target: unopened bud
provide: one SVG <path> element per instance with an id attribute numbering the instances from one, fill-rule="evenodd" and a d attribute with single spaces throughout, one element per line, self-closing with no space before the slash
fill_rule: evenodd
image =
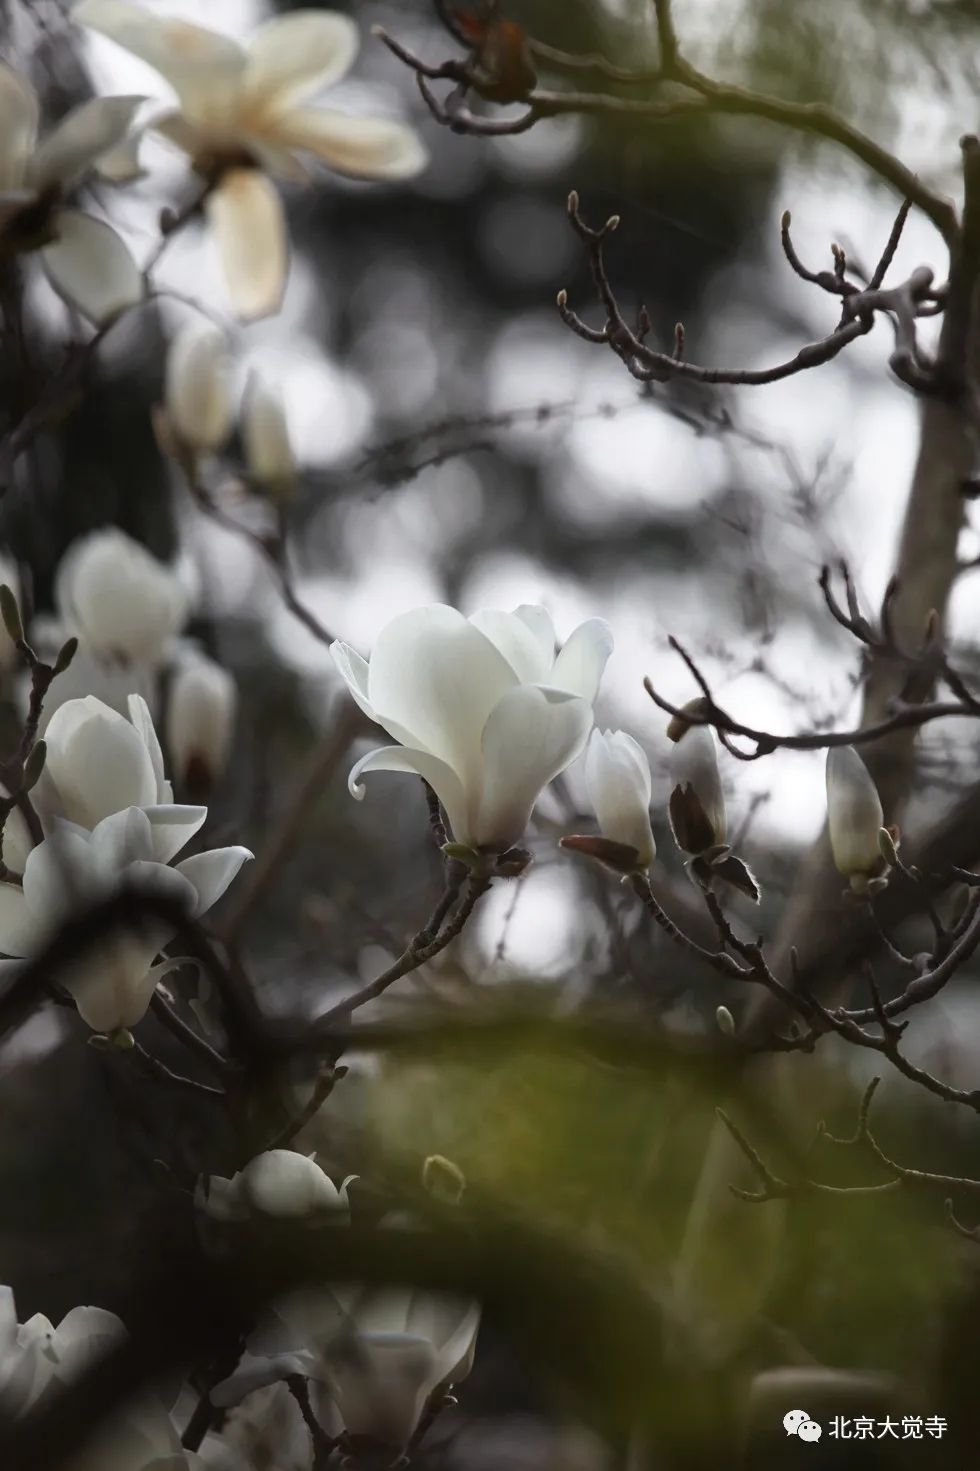
<path id="1" fill-rule="evenodd" d="M 15 595 L 9 585 L 0 583 L 0 614 L 9 637 L 16 644 L 24 639 L 24 631 L 19 606 Z"/>
<path id="2" fill-rule="evenodd" d="M 35 786 L 41 775 L 44 768 L 47 752 L 46 743 L 42 738 L 35 742 L 24 763 L 20 789 L 24 792 L 28 792 Z"/>
<path id="3" fill-rule="evenodd" d="M 898 862 L 897 829 L 891 829 L 882 826 L 878 834 L 878 845 L 881 856 L 889 867 L 894 867 Z M 897 835 L 893 837 L 893 831 Z"/>
<path id="4" fill-rule="evenodd" d="M 733 1015 L 726 1006 L 721 1005 L 716 1008 L 715 1020 L 719 1030 L 727 1037 L 732 1037 L 735 1033 L 735 1023 Z"/>
<path id="5" fill-rule="evenodd" d="M 213 324 L 193 321 L 179 332 L 170 347 L 167 358 L 165 399 L 170 431 L 181 444 L 200 454 L 215 453 L 225 444 L 231 431 L 231 408 L 229 388 L 230 366 L 227 335 Z"/>
<path id="6" fill-rule="evenodd" d="M 57 656 L 52 672 L 56 676 L 65 672 L 70 665 L 78 649 L 78 637 L 71 636 L 62 646 Z"/>
<path id="7" fill-rule="evenodd" d="M 422 1184 L 426 1191 L 436 1199 L 448 1204 L 458 1204 L 465 1190 L 466 1182 L 464 1174 L 455 1163 L 439 1154 L 426 1157 L 422 1171 Z"/>
<path id="8" fill-rule="evenodd" d="M 290 440 L 283 398 L 277 386 L 253 372 L 249 377 L 243 400 L 242 431 L 246 460 L 252 480 L 273 499 L 285 500 L 294 492 L 298 476 L 298 468 Z"/>
<path id="9" fill-rule="evenodd" d="M 113 1047 L 121 1051 L 127 1051 L 135 1048 L 135 1040 L 130 1030 L 124 1027 L 120 1027 L 107 1035 L 107 1042 Z"/>
<path id="10" fill-rule="evenodd" d="M 710 703 L 707 698 L 702 696 L 685 703 L 677 714 L 672 717 L 665 731 L 670 741 L 677 743 L 689 729 L 704 724 L 704 719 L 710 711 Z M 685 720 L 685 714 L 695 717 L 694 721 Z"/>
<path id="11" fill-rule="evenodd" d="M 839 872 L 850 880 L 852 889 L 857 893 L 866 893 L 868 880 L 881 874 L 884 864 L 879 835 L 884 827 L 882 805 L 872 778 L 859 754 L 850 746 L 839 746 L 828 751 L 826 770 L 828 825 L 833 858 Z"/>

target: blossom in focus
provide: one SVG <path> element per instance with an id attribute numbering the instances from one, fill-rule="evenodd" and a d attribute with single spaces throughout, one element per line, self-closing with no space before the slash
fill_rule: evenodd
<path id="1" fill-rule="evenodd" d="M 78 636 L 81 653 L 92 653 L 97 659 L 129 665 L 154 666 L 160 663 L 172 639 L 182 628 L 189 614 L 189 592 L 177 571 L 155 558 L 144 546 L 116 527 L 105 527 L 81 537 L 70 545 L 56 571 L 54 594 L 64 636 Z"/>
<path id="2" fill-rule="evenodd" d="M 255 485 L 275 499 L 287 497 L 295 485 L 298 469 L 289 434 L 282 393 L 279 386 L 252 372 L 249 378 L 244 395 L 242 415 L 242 432 L 246 461 L 250 476 Z"/>
<path id="3" fill-rule="evenodd" d="M 8 1286 L 0 1286 L 0 1415 L 16 1417 L 29 1411 L 48 1389 L 69 1384 L 126 1337 L 124 1326 L 114 1314 L 97 1307 L 85 1306 L 72 1309 L 55 1328 L 44 1314 L 37 1313 L 23 1325 L 19 1325 L 12 1291 Z"/>
<path id="4" fill-rule="evenodd" d="M 218 1220 L 244 1219 L 252 1211 L 280 1219 L 303 1219 L 338 1212 L 346 1214 L 348 1206 L 346 1189 L 349 1179 L 338 1189 L 314 1160 L 289 1149 L 273 1149 L 260 1154 L 230 1179 L 218 1176 L 209 1177 L 206 1183 L 199 1183 L 194 1200 L 205 1213 Z"/>
<path id="5" fill-rule="evenodd" d="M 668 728 L 668 735 L 674 742 L 669 765 L 671 788 L 668 810 L 671 828 L 679 848 L 690 854 L 697 855 L 725 843 L 727 827 L 726 809 L 717 759 L 715 740 L 710 727 L 704 724 L 689 724 L 676 716 Z M 696 715 L 701 701 L 694 701 L 685 709 Z"/>
<path id="6" fill-rule="evenodd" d="M 173 671 L 168 692 L 166 720 L 166 737 L 176 779 L 182 791 L 195 796 L 205 797 L 220 779 L 225 769 L 233 732 L 237 705 L 237 691 L 234 678 L 228 670 L 202 653 L 188 650 Z"/>
<path id="7" fill-rule="evenodd" d="M 173 867 L 158 861 L 149 815 L 139 807 L 130 807 L 103 819 L 91 832 L 64 822 L 26 856 L 22 885 L 0 882 L 0 949 L 6 956 L 28 958 L 39 953 L 68 918 L 107 898 L 123 886 L 164 898 L 183 907 L 189 917 L 199 918 L 223 895 L 245 860 L 253 855 L 241 847 L 228 847 L 192 855 Z M 81 1017 L 95 1031 L 110 1034 L 135 1025 L 145 1015 L 161 972 L 153 964 L 161 948 L 172 938 L 172 929 L 162 920 L 146 916 L 138 926 L 119 927 L 59 974 L 59 979 L 72 994 Z"/>
<path id="8" fill-rule="evenodd" d="M 597 729 L 592 732 L 585 758 L 585 779 L 588 792 L 603 838 L 632 849 L 635 854 L 634 868 L 646 869 L 653 861 L 656 851 L 649 814 L 652 786 L 649 764 L 645 753 L 633 738 L 621 730 L 601 732 Z"/>
<path id="9" fill-rule="evenodd" d="M 122 311 L 140 301 L 144 294 L 144 280 L 124 241 L 108 224 L 83 212 L 64 206 L 63 201 L 93 166 L 126 137 L 135 114 L 144 99 L 130 96 L 94 98 L 76 107 L 39 143 L 38 136 L 40 110 L 37 96 L 30 80 L 0 61 L 0 260 L 37 250 L 47 278 L 61 297 L 99 327 L 106 324 Z"/>
<path id="10" fill-rule="evenodd" d="M 283 207 L 272 179 L 306 184 L 311 176 L 299 155 L 309 155 L 337 172 L 365 179 L 401 181 L 420 172 L 427 158 L 416 132 L 400 122 L 352 116 L 305 104 L 310 96 L 345 76 L 360 44 L 357 28 L 348 17 L 319 10 L 296 10 L 260 25 L 246 49 L 231 38 L 184 20 L 154 15 L 124 0 L 85 0 L 73 10 L 73 19 L 105 35 L 155 68 L 173 86 L 180 107 L 155 120 L 153 128 L 189 155 L 194 169 L 210 183 L 204 210 L 216 242 L 233 306 L 245 318 L 261 317 L 278 310 L 285 285 L 288 250 Z"/>
<path id="11" fill-rule="evenodd" d="M 456 842 L 493 851 L 503 851 L 520 841 L 542 788 L 581 754 L 593 725 L 592 707 L 612 645 L 612 632 L 603 620 L 589 620 L 575 629 L 556 658 L 554 628 L 546 609 L 526 604 L 513 612 L 481 611 L 468 619 L 450 606 L 432 605 L 398 616 L 379 633 L 369 663 L 343 642 L 331 645 L 332 656 L 358 706 L 401 744 L 370 751 L 350 772 L 349 789 L 358 800 L 365 794 L 360 778 L 369 771 L 412 772 L 425 778 L 440 797 Z"/>
<path id="12" fill-rule="evenodd" d="M 180 446 L 197 455 L 216 453 L 228 440 L 232 427 L 232 410 L 230 392 L 231 361 L 226 334 L 212 323 L 192 319 L 178 332 L 170 345 L 166 360 L 165 400 L 169 430 Z"/>
<path id="13" fill-rule="evenodd" d="M 866 889 L 868 879 L 882 875 L 886 865 L 881 853 L 879 835 L 884 823 L 883 810 L 876 787 L 861 757 L 851 746 L 841 746 L 828 749 L 826 765 L 826 783 L 829 833 L 834 862 L 839 871 L 850 880 L 853 889 Z"/>

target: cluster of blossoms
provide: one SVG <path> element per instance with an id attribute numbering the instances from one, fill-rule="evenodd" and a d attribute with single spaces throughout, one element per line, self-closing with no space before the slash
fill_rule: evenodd
<path id="1" fill-rule="evenodd" d="M 144 298 L 147 283 L 123 240 L 107 222 L 65 205 L 65 198 L 94 171 L 120 185 L 140 176 L 139 141 L 147 127 L 187 155 L 219 254 L 232 306 L 245 319 L 259 318 L 278 310 L 288 273 L 288 242 L 281 199 L 273 180 L 302 185 L 312 182 L 307 160 L 318 161 L 336 172 L 363 179 L 402 180 L 419 173 L 427 155 L 414 131 L 398 121 L 357 117 L 306 104 L 311 96 L 344 77 L 356 57 L 360 35 L 350 18 L 316 10 L 298 10 L 260 26 L 246 49 L 229 37 L 190 22 L 156 16 L 124 0 L 84 0 L 71 12 L 75 22 L 102 34 L 151 65 L 174 90 L 178 104 L 133 130 L 143 97 L 99 97 L 75 109 L 39 143 L 39 102 L 28 79 L 0 63 L 0 260 L 37 252 L 50 282 L 67 303 L 101 328 Z"/>

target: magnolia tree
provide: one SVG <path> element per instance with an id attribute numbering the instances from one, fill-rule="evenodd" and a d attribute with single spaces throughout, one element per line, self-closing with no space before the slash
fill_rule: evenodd
<path id="1" fill-rule="evenodd" d="M 819 369 L 879 326 L 893 331 L 892 374 L 923 400 L 922 441 L 895 572 L 877 616 L 863 612 L 846 566 L 823 572 L 825 616 L 848 632 L 861 656 L 862 716 L 852 729 L 769 731 L 718 700 L 696 654 L 674 643 L 694 697 L 677 705 L 646 679 L 651 721 L 670 741 L 668 800 L 651 818 L 654 784 L 642 732 L 600 728 L 594 710 L 617 631 L 601 618 L 558 627 L 542 605 L 464 613 L 438 602 L 394 616 L 363 651 L 335 638 L 293 583 L 291 510 L 305 471 L 292 447 L 282 386 L 254 373 L 235 395 L 235 338 L 210 302 L 194 300 L 167 348 L 153 430 L 178 492 L 262 558 L 288 611 L 329 651 L 341 691 L 318 759 L 280 827 L 258 834 L 257 857 L 210 821 L 208 803 L 226 776 L 240 699 L 233 675 L 187 633 L 202 599 L 191 547 L 169 565 L 114 525 L 74 539 L 59 563 L 50 613 L 33 608 L 27 568 L 4 555 L 0 657 L 16 691 L 19 728 L 0 765 L 0 1027 L 13 1041 L 38 1010 L 61 1007 L 71 1040 L 154 1097 L 171 1094 L 219 1125 L 220 1146 L 196 1172 L 159 1158 L 157 1257 L 132 1286 L 123 1317 L 94 1304 L 75 1307 L 56 1325 L 0 1289 L 0 1462 L 9 1470 L 60 1464 L 111 1471 L 311 1466 L 388 1467 L 448 1455 L 467 1423 L 452 1390 L 471 1374 L 482 1321 L 559 1383 L 559 1399 L 638 1465 L 719 1465 L 719 1445 L 751 1447 L 806 1402 L 802 1425 L 846 1410 L 943 1439 L 928 1381 L 858 1375 L 847 1354 L 811 1353 L 766 1306 L 792 1205 L 915 1195 L 916 1226 L 963 1248 L 980 1240 L 980 1181 L 919 1150 L 898 1156 L 872 1130 L 872 1104 L 883 1076 L 894 1073 L 966 1115 L 980 1113 L 980 1086 L 916 1055 L 904 1039 L 911 1015 L 936 1003 L 980 944 L 976 792 L 968 792 L 938 827 L 899 831 L 923 725 L 980 714 L 980 696 L 943 635 L 965 505 L 980 476 L 975 296 L 980 260 L 980 141 L 963 138 L 959 203 L 946 199 L 840 115 L 715 80 L 689 62 L 668 0 L 649 0 L 660 55 L 644 70 L 548 45 L 494 2 L 471 12 L 434 0 L 444 50 L 417 52 L 412 34 L 374 33 L 412 76 L 434 121 L 466 139 L 526 133 L 544 118 L 612 114 L 641 128 L 688 115 L 741 114 L 826 138 L 895 191 L 896 223 L 870 271 L 859 270 L 838 245 L 826 270 L 805 266 L 783 217 L 785 268 L 835 301 L 836 322 L 784 361 L 753 369 L 688 361 L 682 328 L 658 344 L 648 312 L 627 313 L 616 290 L 615 217 L 589 224 L 588 200 L 568 197 L 568 228 L 587 257 L 597 303 L 557 297 L 561 322 L 641 385 L 733 385 L 740 391 Z M 28 76 L 0 65 L 0 255 L 6 303 L 38 266 L 66 306 L 72 352 L 7 426 L 0 451 L 5 483 L 77 387 L 83 366 L 159 287 L 156 272 L 173 238 L 203 218 L 220 262 L 226 313 L 244 323 L 278 313 L 291 268 L 281 184 L 316 192 L 331 172 L 370 184 L 422 175 L 428 156 L 415 128 L 311 101 L 350 70 L 363 37 L 349 16 L 302 8 L 264 22 L 246 42 L 127 0 L 81 0 L 70 19 L 157 70 L 177 101 L 161 112 L 137 96 L 97 96 L 48 128 Z M 351 1160 L 339 1120 L 386 1056 L 473 1044 L 599 1058 L 607 1071 L 708 1077 L 714 1134 L 685 1143 L 689 1187 L 656 1272 L 493 1195 L 433 1146 Z M 293 1019 L 264 1005 L 240 933 L 301 833 L 304 808 L 340 769 L 352 796 L 377 815 L 382 772 L 423 790 L 442 887 L 387 963 Z M 586 870 L 610 916 L 661 937 L 657 968 L 693 967 L 710 1004 L 706 1023 L 680 1030 L 640 1007 L 496 1000 L 466 966 L 465 931 L 490 891 L 520 886 L 532 862 L 532 838 L 571 870 Z M 765 893 L 727 816 L 725 777 L 780 750 L 826 751 L 826 832 L 786 901 Z M 141 262 L 97 207 L 106 180 L 122 194 L 144 175 L 140 147 L 153 132 L 182 158 L 185 204 L 160 214 L 160 235 Z M 852 1118 L 846 1174 L 799 1140 L 815 1123 L 809 1055 L 841 1079 Z M 943 262 L 892 280 L 894 252 L 912 210 L 935 225 Z M 442 978 L 416 1013 L 371 1008 L 397 981 L 420 974 Z M 557 828 L 538 800 L 567 771 L 589 803 Z M 738 1308 L 711 1287 L 712 1266 L 754 1284 Z M 918 914 L 930 925 L 918 949 L 906 949 L 896 926 Z M 850 1058 L 876 1053 L 862 1096 L 852 1099 Z M 479 1081 L 464 1070 L 455 1083 L 464 1112 Z M 719 1221 L 740 1243 L 734 1256 L 711 1234 Z M 942 318 L 936 347 L 924 345 L 922 322 Z"/>

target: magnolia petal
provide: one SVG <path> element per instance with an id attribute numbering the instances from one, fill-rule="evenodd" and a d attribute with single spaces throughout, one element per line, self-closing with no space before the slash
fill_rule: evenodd
<path id="1" fill-rule="evenodd" d="M 641 748 L 624 732 L 601 732 L 594 729 L 585 757 L 585 780 L 591 802 L 603 837 L 634 848 L 642 867 L 648 867 L 655 855 L 655 846 L 649 816 L 651 782 L 648 762 Z"/>
<path id="2" fill-rule="evenodd" d="M 283 392 L 279 385 L 252 370 L 248 377 L 243 395 L 241 415 L 241 428 L 247 466 L 254 481 L 274 487 L 291 483 L 297 475 L 297 465 L 290 439 Z"/>
<path id="3" fill-rule="evenodd" d="M 332 1181 L 314 1160 L 290 1149 L 272 1149 L 253 1158 L 241 1171 L 239 1188 L 243 1199 L 253 1208 L 271 1216 L 283 1218 L 300 1218 L 325 1211 L 342 1210 L 344 1203 Z"/>
<path id="4" fill-rule="evenodd" d="M 507 692 L 490 714 L 483 735 L 484 779 L 476 836 L 477 845 L 504 850 L 520 841 L 535 803 L 543 788 L 583 751 L 594 719 L 589 701 L 562 690 L 526 684 Z"/>
<path id="5" fill-rule="evenodd" d="M 548 681 L 552 686 L 581 696 L 593 704 L 596 698 L 603 672 L 614 645 L 613 633 L 608 623 L 601 619 L 590 619 L 578 626 L 572 633 L 559 653 Z"/>
<path id="6" fill-rule="evenodd" d="M 247 1352 L 242 1355 L 233 1374 L 216 1384 L 210 1393 L 210 1400 L 216 1407 L 225 1408 L 235 1406 L 254 1391 L 296 1375 L 315 1377 L 316 1361 L 308 1351 L 300 1350 L 295 1352 L 268 1357 L 261 1357 Z"/>
<path id="7" fill-rule="evenodd" d="M 481 1314 L 480 1304 L 476 1302 L 462 1303 L 454 1299 L 440 1297 L 441 1327 L 446 1335 L 437 1355 L 438 1384 L 457 1383 L 466 1378 L 472 1369 Z"/>
<path id="8" fill-rule="evenodd" d="M 139 108 L 145 99 L 139 96 L 96 97 L 74 108 L 37 148 L 29 163 L 27 176 L 31 185 L 40 190 L 51 184 L 69 187 L 94 165 L 99 158 L 118 145 L 125 137 Z"/>
<path id="9" fill-rule="evenodd" d="M 158 17 L 125 0 L 85 0 L 72 11 L 73 21 L 101 33 L 157 70 L 186 102 L 194 103 L 206 96 L 208 90 L 225 92 L 241 77 L 245 66 L 245 53 L 234 39 L 181 19 Z"/>
<path id="10" fill-rule="evenodd" d="M 24 182 L 27 164 L 34 148 L 39 120 L 39 108 L 37 96 L 29 80 L 5 62 L 0 62 L 0 190 L 19 190 Z"/>
<path id="11" fill-rule="evenodd" d="M 139 130 L 132 133 L 99 157 L 95 164 L 95 172 L 101 178 L 113 184 L 123 184 L 133 182 L 144 177 L 146 172 L 141 163 L 140 152 L 143 139 L 143 131 Z"/>
<path id="12" fill-rule="evenodd" d="M 209 194 L 205 207 L 221 259 L 230 298 L 235 309 L 244 319 L 256 319 L 278 311 L 285 290 L 288 261 L 288 246 L 283 207 L 274 185 L 259 171 L 250 167 L 227 170 L 216 190 Z"/>
<path id="13" fill-rule="evenodd" d="M 20 886 L 0 881 L 0 951 L 12 957 L 30 956 L 42 938 L 35 915 Z"/>
<path id="14" fill-rule="evenodd" d="M 157 802 L 165 801 L 169 786 L 166 780 L 162 749 L 154 725 L 153 719 L 145 699 L 137 693 L 130 693 L 127 702 L 130 721 L 148 753 L 157 787 Z"/>
<path id="15" fill-rule="evenodd" d="M 89 846 L 92 860 L 110 883 L 117 874 L 135 864 L 153 862 L 153 843 L 150 823 L 146 812 L 139 806 L 131 806 L 123 810 L 114 812 L 98 823 L 91 835 Z"/>
<path id="16" fill-rule="evenodd" d="M 492 610 L 481 610 L 470 617 L 469 622 L 483 633 L 495 646 L 511 666 L 521 683 L 548 683 L 554 657 L 554 642 L 546 654 L 544 640 L 518 614 Z"/>
<path id="17" fill-rule="evenodd" d="M 87 839 L 78 833 L 63 828 L 33 849 L 26 862 L 23 878 L 23 894 L 33 914 L 38 933 L 45 935 L 75 909 L 100 897 L 104 891 Z"/>
<path id="18" fill-rule="evenodd" d="M 532 604 L 523 604 L 514 610 L 513 615 L 527 626 L 539 644 L 546 662 L 546 666 L 550 671 L 555 660 L 556 636 L 553 622 L 550 614 L 544 606 Z"/>
<path id="19" fill-rule="evenodd" d="M 438 604 L 412 610 L 394 619 L 378 634 L 370 660 L 368 686 L 370 701 L 381 724 L 400 740 L 409 732 L 412 747 L 427 751 L 452 767 L 468 797 L 478 793 L 482 767 L 481 738 L 488 716 L 504 694 L 518 683 L 517 676 L 502 654 L 481 631 L 454 608 Z"/>
<path id="20" fill-rule="evenodd" d="M 199 453 L 208 454 L 217 452 L 231 435 L 233 413 L 230 394 L 231 358 L 227 334 L 212 323 L 193 318 L 173 338 L 167 356 L 165 380 L 165 402 L 170 428 L 181 443 Z"/>
<path id="21" fill-rule="evenodd" d="M 403 772 L 419 775 L 435 790 L 446 812 L 453 836 L 458 842 L 470 843 L 471 837 L 467 797 L 459 778 L 449 765 L 425 751 L 399 746 L 374 749 L 358 761 L 350 771 L 348 782 L 350 793 L 358 800 L 364 799 L 365 789 L 359 778 L 371 771 Z"/>
<path id="22" fill-rule="evenodd" d="M 145 808 L 145 812 L 150 824 L 153 859 L 162 864 L 168 864 L 201 828 L 207 817 L 207 807 L 175 804 L 168 804 Z"/>
<path id="23" fill-rule="evenodd" d="M 206 136 L 181 112 L 174 110 L 155 117 L 149 126 L 154 131 L 192 158 L 205 151 L 207 144 Z"/>
<path id="24" fill-rule="evenodd" d="M 111 226 L 84 213 L 63 209 L 58 214 L 56 222 L 57 239 L 40 252 L 42 264 L 52 286 L 63 299 L 98 327 L 106 326 L 121 313 L 141 301 L 146 293 L 144 280 L 126 244 Z"/>
<path id="25" fill-rule="evenodd" d="M 246 108 L 280 114 L 317 91 L 338 81 L 349 71 L 359 48 L 359 30 L 348 16 L 316 10 L 296 10 L 265 22 L 251 36 L 243 82 L 243 101 Z"/>
<path id="26" fill-rule="evenodd" d="M 343 1337 L 328 1347 L 324 1362 L 324 1371 L 334 1401 L 349 1435 L 365 1437 L 393 1447 L 404 1447 L 417 1426 L 432 1379 L 436 1357 L 434 1349 L 428 1341 L 405 1334 L 380 1335 L 370 1338 L 359 1334 L 355 1341 L 358 1352 L 352 1353 L 350 1341 Z"/>
<path id="27" fill-rule="evenodd" d="M 429 155 L 420 137 L 409 125 L 393 120 L 366 118 L 334 112 L 323 108 L 294 108 L 267 128 L 269 138 L 282 145 L 310 153 L 336 172 L 366 179 L 398 181 L 414 177 L 426 167 Z"/>
<path id="28" fill-rule="evenodd" d="M 196 903 L 193 909 L 193 917 L 198 918 L 212 907 L 224 894 L 245 862 L 254 856 L 249 850 L 241 846 L 230 846 L 193 855 L 177 865 L 176 871 L 190 881 L 196 892 Z"/>

